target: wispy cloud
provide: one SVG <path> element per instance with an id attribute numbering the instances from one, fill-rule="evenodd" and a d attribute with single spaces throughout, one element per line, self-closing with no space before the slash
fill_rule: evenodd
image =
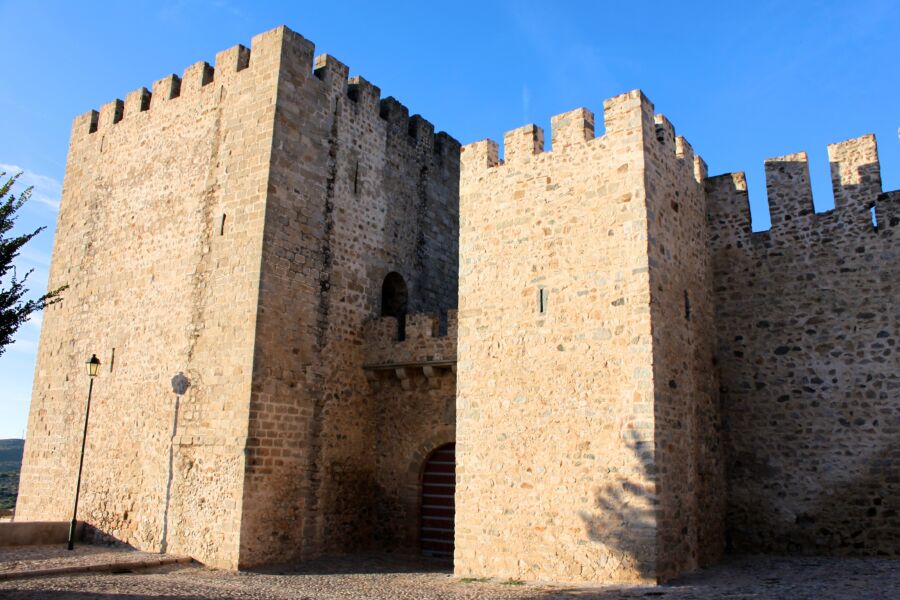
<path id="1" fill-rule="evenodd" d="M 225 11 L 235 16 L 243 16 L 242 11 L 231 2 L 228 0 L 212 0 L 211 5 L 213 8 Z"/>
<path id="2" fill-rule="evenodd" d="M 35 355 L 38 347 L 38 342 L 35 340 L 19 337 L 14 342 L 7 347 L 8 350 L 21 354 L 31 355 Z"/>
<path id="3" fill-rule="evenodd" d="M 7 177 L 21 172 L 22 174 L 18 180 L 16 186 L 20 191 L 28 187 L 33 187 L 31 199 L 54 210 L 59 208 L 62 189 L 62 184 L 54 178 L 33 172 L 26 168 L 14 164 L 0 163 L 0 171 L 6 172 Z"/>
<path id="4" fill-rule="evenodd" d="M 50 256 L 46 253 L 26 246 L 19 250 L 19 256 L 30 264 L 31 266 L 46 267 L 50 267 Z"/>
<path id="5" fill-rule="evenodd" d="M 42 312 L 36 312 L 31 314 L 31 315 L 26 323 L 31 327 L 39 331 L 42 325 Z"/>
<path id="6" fill-rule="evenodd" d="M 522 112 L 522 116 L 523 122 L 528 122 L 530 119 L 531 93 L 529 87 L 523 83 L 521 97 Z"/>
<path id="7" fill-rule="evenodd" d="M 161 5 L 158 12 L 158 16 L 161 21 L 172 24 L 179 23 L 183 20 L 183 12 L 186 4 L 182 1 L 176 1 L 174 2 L 168 2 Z"/>
<path id="8" fill-rule="evenodd" d="M 190 22 L 191 18 L 196 15 L 199 11 L 215 10 L 227 13 L 235 17 L 242 17 L 243 13 L 234 3 L 229 0 L 211 0 L 199 3 L 195 2 L 187 2 L 184 0 L 173 0 L 161 4 L 157 13 L 159 20 L 170 25 L 182 26 Z"/>
<path id="9" fill-rule="evenodd" d="M 627 61 L 621 56 L 606 53 L 590 38 L 583 35 L 581 24 L 565 9 L 550 3 L 506 2 L 506 11 L 522 39 L 543 64 L 539 66 L 546 79 L 540 86 L 552 88 L 557 96 L 566 102 L 583 93 L 585 80 L 590 79 L 594 85 L 603 89 L 616 90 L 620 88 L 615 72 L 617 68 L 627 68 Z M 547 35 L 547 27 L 552 27 L 556 35 Z"/>

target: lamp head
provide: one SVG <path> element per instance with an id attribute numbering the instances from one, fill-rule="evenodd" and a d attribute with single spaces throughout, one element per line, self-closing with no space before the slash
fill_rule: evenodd
<path id="1" fill-rule="evenodd" d="M 96 377 L 99 371 L 100 364 L 99 360 L 94 353 L 91 357 L 86 363 L 88 375 L 91 378 Z"/>

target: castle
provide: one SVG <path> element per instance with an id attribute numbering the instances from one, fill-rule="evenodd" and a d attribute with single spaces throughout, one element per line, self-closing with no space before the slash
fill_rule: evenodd
<path id="1" fill-rule="evenodd" d="M 147 550 L 189 555 L 208 565 L 232 569 L 365 550 L 451 555 L 456 575 L 573 581 L 661 581 L 717 560 L 725 550 L 899 555 L 900 538 L 900 361 L 898 357 L 900 192 L 882 193 L 875 139 L 867 136 L 828 146 L 836 208 L 814 213 L 805 153 L 765 162 L 772 228 L 753 234 L 743 173 L 708 177 L 705 164 L 640 91 L 605 101 L 600 136 L 592 112 L 581 108 L 553 118 L 549 152 L 541 128 L 531 125 L 506 133 L 502 151 L 490 140 L 463 146 L 396 101 L 328 55 L 314 57 L 313 44 L 283 26 L 216 55 L 215 68 L 203 62 L 74 119 L 49 285 L 69 284 L 63 301 L 44 312 L 16 519 L 69 520 L 85 409 L 84 360 L 95 352 L 102 362 L 91 409 L 79 515 L 95 533 Z"/>

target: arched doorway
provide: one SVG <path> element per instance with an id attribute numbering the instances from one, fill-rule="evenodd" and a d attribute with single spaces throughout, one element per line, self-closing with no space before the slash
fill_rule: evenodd
<path id="1" fill-rule="evenodd" d="M 406 314 L 408 301 L 408 290 L 404 278 L 398 272 L 389 272 L 383 282 L 382 289 L 381 315 L 397 317 Z"/>
<path id="2" fill-rule="evenodd" d="M 398 272 L 389 272 L 385 278 L 382 285 L 381 304 L 381 315 L 394 317 L 397 319 L 398 327 L 397 339 L 401 341 L 405 339 L 405 318 L 408 308 L 408 289 L 404 279 Z"/>
<path id="3" fill-rule="evenodd" d="M 424 466 L 422 480 L 421 514 L 420 525 L 420 547 L 423 554 L 430 557 L 452 558 L 454 549 L 455 481 L 455 443 L 449 443 L 439 447 L 430 454 Z"/>

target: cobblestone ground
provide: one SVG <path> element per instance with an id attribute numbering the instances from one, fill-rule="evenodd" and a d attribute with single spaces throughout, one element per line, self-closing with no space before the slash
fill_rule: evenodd
<path id="1" fill-rule="evenodd" d="M 207 569 L 199 566 L 179 566 L 119 574 L 86 574 L 0 582 L 0 598 L 29 599 L 54 599 L 58 598 L 128 600 L 150 598 L 207 599 L 267 599 L 326 600 L 389 599 L 393 600 L 482 599 L 546 600 L 564 598 L 604 600 L 653 597 L 676 600 L 765 599 L 900 599 L 900 561 L 879 559 L 746 557 L 733 559 L 665 586 L 586 588 L 523 584 L 515 581 L 476 581 L 455 579 L 441 563 L 369 557 L 350 558 L 306 563 L 302 566 L 248 573 L 232 573 Z"/>
<path id="2" fill-rule="evenodd" d="M 114 564 L 126 567 L 130 564 L 161 559 L 161 554 L 140 552 L 127 547 L 101 546 L 78 544 L 71 552 L 62 544 L 52 546 L 0 547 L 0 576 L 7 573 L 17 573 L 31 571 L 35 569 L 82 568 L 104 564 Z"/>

